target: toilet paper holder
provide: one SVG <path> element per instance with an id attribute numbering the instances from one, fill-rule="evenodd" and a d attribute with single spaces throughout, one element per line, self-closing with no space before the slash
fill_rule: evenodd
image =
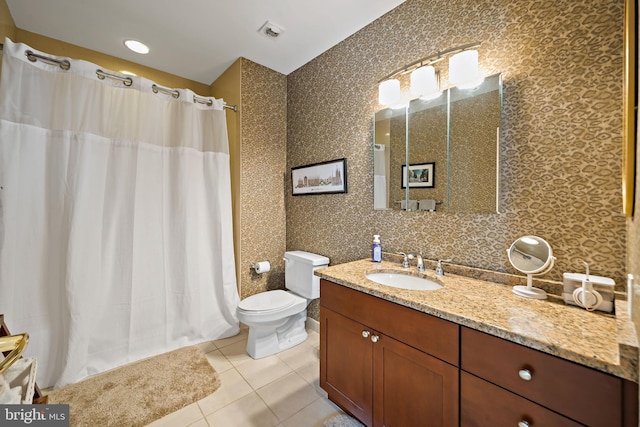
<path id="1" fill-rule="evenodd" d="M 257 274 L 261 274 L 270 271 L 270 263 L 267 259 L 267 261 L 255 262 L 251 262 L 250 265 L 250 269 L 254 271 Z"/>

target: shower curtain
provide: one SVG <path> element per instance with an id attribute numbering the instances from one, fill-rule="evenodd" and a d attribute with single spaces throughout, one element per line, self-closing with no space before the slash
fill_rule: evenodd
<path id="1" fill-rule="evenodd" d="M 71 59 L 69 71 L 47 60 L 30 61 L 24 52 L 60 59 L 6 39 L 4 46 L 0 92 L 0 309 L 13 333 L 28 332 L 31 338 L 25 356 L 38 358 L 38 385 L 59 387 L 128 362 L 192 344 L 234 335 L 239 331 L 235 310 L 238 303 L 233 250 L 229 160 L 224 101 L 199 97 L 189 90 L 159 91 L 152 81 L 132 76 L 129 85 L 109 76 L 99 80 L 95 64 Z"/>

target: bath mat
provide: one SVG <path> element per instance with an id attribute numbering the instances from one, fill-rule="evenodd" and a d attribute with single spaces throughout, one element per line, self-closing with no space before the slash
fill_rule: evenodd
<path id="1" fill-rule="evenodd" d="M 364 425 L 357 420 L 345 414 L 339 414 L 341 415 L 336 415 L 324 422 L 324 427 L 364 427 Z"/>
<path id="2" fill-rule="evenodd" d="M 166 415 L 208 396 L 218 389 L 221 383 L 216 371 L 212 368 L 201 349 L 193 346 L 183 348 L 130 364 L 99 374 L 88 379 L 50 392 L 48 396 L 48 404 L 68 403 L 70 407 L 70 427 L 119 426 L 143 426 Z"/>

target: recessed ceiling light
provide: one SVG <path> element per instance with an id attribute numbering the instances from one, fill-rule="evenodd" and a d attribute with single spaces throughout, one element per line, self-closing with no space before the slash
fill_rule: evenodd
<path id="1" fill-rule="evenodd" d="M 149 51 L 149 47 L 145 45 L 145 44 L 135 40 L 126 40 L 124 43 L 126 47 L 127 47 L 131 50 L 137 53 L 143 54 L 147 54 Z"/>

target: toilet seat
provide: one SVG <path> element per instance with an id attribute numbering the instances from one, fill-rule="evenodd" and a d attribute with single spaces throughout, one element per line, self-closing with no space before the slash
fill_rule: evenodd
<path id="1" fill-rule="evenodd" d="M 240 301 L 238 308 L 241 310 L 255 314 L 260 313 L 266 313 L 281 310 L 291 306 L 303 300 L 306 304 L 306 300 L 289 292 L 282 290 L 271 290 L 253 295 Z"/>

